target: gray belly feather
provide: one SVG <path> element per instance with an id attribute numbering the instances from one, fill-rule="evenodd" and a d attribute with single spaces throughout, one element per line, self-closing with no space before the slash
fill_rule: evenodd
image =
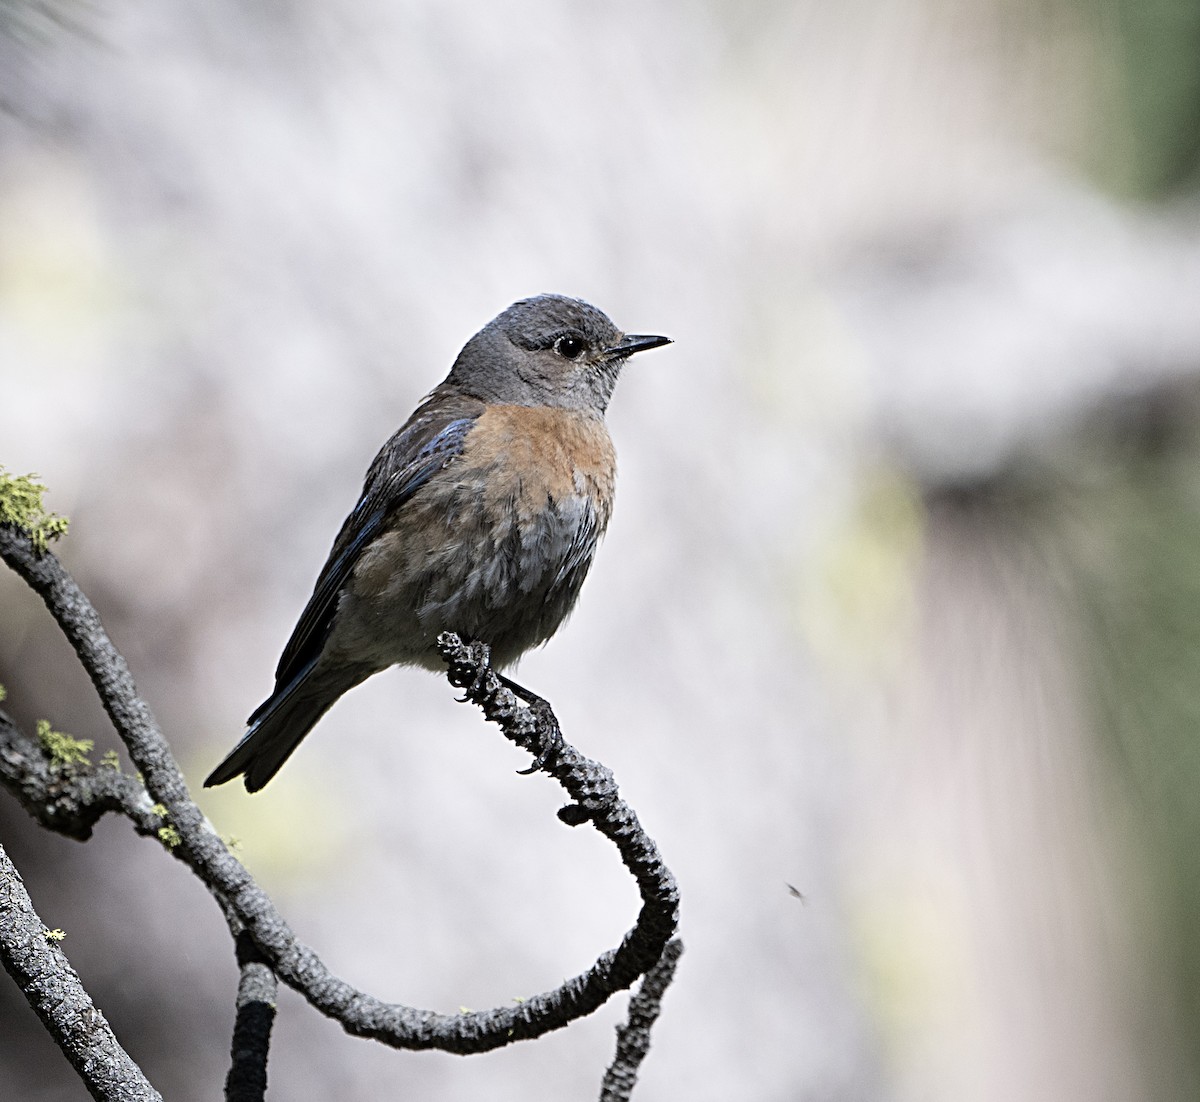
<path id="1" fill-rule="evenodd" d="M 388 531 L 363 553 L 340 600 L 326 654 L 382 668 L 396 663 L 442 668 L 433 644 L 438 634 L 447 630 L 490 644 L 495 666 L 509 665 L 525 651 L 547 640 L 572 610 L 605 525 L 585 493 L 571 494 L 557 501 L 547 498 L 540 510 L 487 508 L 474 487 L 458 484 L 450 500 L 430 501 L 419 518 L 409 513 L 403 530 Z"/>

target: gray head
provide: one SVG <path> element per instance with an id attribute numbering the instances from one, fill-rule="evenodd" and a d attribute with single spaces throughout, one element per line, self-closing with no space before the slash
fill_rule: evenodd
<path id="1" fill-rule="evenodd" d="M 549 406 L 602 413 L 606 409 L 622 366 L 633 353 L 669 343 L 668 337 L 621 333 L 604 313 L 584 301 L 563 296 L 546 294 L 517 302 L 491 321 L 462 348 L 446 382 L 484 401 L 531 406 Z"/>

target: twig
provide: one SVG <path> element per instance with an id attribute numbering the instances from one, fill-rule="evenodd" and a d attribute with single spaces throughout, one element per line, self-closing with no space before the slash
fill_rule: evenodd
<path id="1" fill-rule="evenodd" d="M 626 1024 L 617 1028 L 618 1038 L 616 1052 L 603 1080 L 600 1102 L 628 1102 L 636 1081 L 638 1069 L 649 1051 L 651 1030 L 660 1013 L 663 995 L 673 979 L 678 960 L 684 950 L 680 939 L 674 939 L 667 944 L 659 961 L 645 976 L 638 990 L 630 1001 Z"/>
<path id="2" fill-rule="evenodd" d="M 160 1094 L 153 1088 L 117 1040 L 103 1014 L 96 1007 L 61 949 L 39 918 L 17 871 L 0 845 L 0 959 L 51 1036 L 83 1080 L 92 1097 L 103 1102 L 163 1102 Z"/>
<path id="3" fill-rule="evenodd" d="M 141 835 L 155 835 L 164 824 L 162 817 L 155 814 L 152 801 L 145 789 L 135 778 L 112 768 L 84 763 L 64 768 L 54 766 L 43 748 L 34 737 L 20 731 L 4 712 L 0 710 L 0 783 L 13 793 L 28 813 L 45 828 L 79 841 L 90 838 L 96 822 L 106 813 L 113 812 L 127 816 Z"/>
<path id="4" fill-rule="evenodd" d="M 248 934 L 243 930 L 236 943 L 240 977 L 236 1006 L 237 1010 L 231 1048 L 232 1063 L 226 1080 L 225 1095 L 227 1102 L 263 1102 L 267 1084 L 267 1062 L 277 994 L 276 977 Z"/>

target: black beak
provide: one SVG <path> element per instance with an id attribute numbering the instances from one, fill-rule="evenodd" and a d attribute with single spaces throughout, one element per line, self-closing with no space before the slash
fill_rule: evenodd
<path id="1" fill-rule="evenodd" d="M 615 346 L 605 350 L 606 356 L 613 358 L 626 358 L 637 352 L 658 347 L 672 343 L 671 338 L 658 335 L 628 334 L 623 337 L 620 343 Z"/>

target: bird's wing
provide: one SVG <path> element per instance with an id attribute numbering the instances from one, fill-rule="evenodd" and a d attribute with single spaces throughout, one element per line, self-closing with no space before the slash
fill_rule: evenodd
<path id="1" fill-rule="evenodd" d="M 359 501 L 344 523 L 308 602 L 281 657 L 276 673 L 276 693 L 305 671 L 318 656 L 331 628 L 339 594 L 363 548 L 380 532 L 386 522 L 433 475 L 461 453 L 465 438 L 485 406 L 480 400 L 436 391 L 383 447 L 369 469 Z"/>

